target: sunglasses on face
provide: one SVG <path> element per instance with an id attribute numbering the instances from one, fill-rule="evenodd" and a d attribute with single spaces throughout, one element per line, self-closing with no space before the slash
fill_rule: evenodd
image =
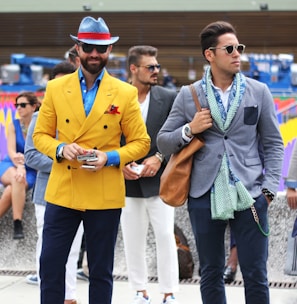
<path id="1" fill-rule="evenodd" d="M 80 45 L 85 53 L 91 53 L 95 48 L 97 52 L 102 54 L 106 52 L 108 48 L 109 45 L 94 45 L 85 43 L 81 43 Z"/>
<path id="2" fill-rule="evenodd" d="M 153 73 L 155 69 L 159 70 L 161 69 L 161 65 L 159 64 L 155 64 L 157 65 L 152 65 L 140 66 L 138 67 L 143 67 L 147 69 L 150 73 Z"/>
<path id="3" fill-rule="evenodd" d="M 241 44 L 237 44 L 239 45 L 230 45 L 218 48 L 216 47 L 210 47 L 209 50 L 213 50 L 218 49 L 225 50 L 226 54 L 231 55 L 234 53 L 235 49 L 236 49 L 239 54 L 243 54 L 245 50 L 245 45 Z"/>
<path id="4" fill-rule="evenodd" d="M 19 106 L 22 108 L 26 108 L 27 105 L 31 103 L 15 103 L 16 110 Z"/>

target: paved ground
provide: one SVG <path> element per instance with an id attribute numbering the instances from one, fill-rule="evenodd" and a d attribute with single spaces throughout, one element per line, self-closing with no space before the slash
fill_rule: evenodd
<path id="1" fill-rule="evenodd" d="M 24 276 L 17 275 L 19 273 L 35 271 L 35 254 L 36 234 L 34 210 L 34 206 L 30 201 L 30 193 L 28 193 L 26 206 L 24 213 L 24 225 L 25 239 L 17 241 L 12 239 L 12 233 L 13 229 L 12 224 L 11 211 L 0 220 L 0 304 L 39 304 L 39 290 L 36 286 L 32 286 L 25 283 Z M 271 304 L 297 304 L 297 276 L 289 276 L 284 274 L 284 269 L 286 257 L 287 243 L 288 234 L 291 230 L 292 224 L 296 214 L 287 208 L 288 207 L 281 196 L 270 208 L 270 224 L 271 228 L 270 245 L 270 251 L 268 265 L 269 279 L 271 283 Z M 195 263 L 194 280 L 197 273 L 199 263 L 189 222 L 185 206 L 176 209 L 176 220 L 179 226 L 182 228 L 188 239 Z M 180 304 L 201 304 L 198 281 L 194 284 L 180 284 L 180 292 L 175 295 Z M 121 280 L 115 280 L 113 304 L 129 304 L 134 294 L 129 288 L 128 283 Z M 238 270 L 236 279 L 239 283 L 234 286 L 227 286 L 226 289 L 228 304 L 244 304 L 244 291 L 242 287 L 241 276 L 241 272 Z M 127 273 L 121 233 L 119 230 L 116 252 L 114 272 L 116 276 L 125 276 Z M 156 261 L 154 237 L 151 228 L 148 237 L 147 255 L 148 260 L 149 276 L 156 277 Z M 78 281 L 78 294 L 81 304 L 87 304 L 88 286 L 87 282 Z M 153 304 L 161 303 L 161 297 L 158 291 L 158 284 L 150 282 L 149 287 L 153 300 Z M 294 284 L 294 288 L 290 288 L 290 284 Z M 9 271 L 15 272 L 12 275 Z M 7 270 L 10 275 L 7 275 Z"/>
<path id="2" fill-rule="evenodd" d="M 25 282 L 24 277 L 16 276 L 4 276 L 0 276 L 0 304 L 39 304 L 39 289 L 37 286 L 29 285 Z M 180 291 L 176 294 L 176 298 L 180 304 L 202 304 L 198 285 L 190 284 L 180 284 Z M 297 304 L 297 289 L 284 289 L 270 288 L 271 304 Z M 114 287 L 113 304 L 129 304 L 134 295 L 134 294 L 130 289 L 127 282 L 115 281 Z M 227 304 L 241 304 L 245 303 L 244 298 L 244 291 L 242 287 L 226 286 Z M 88 282 L 78 280 L 77 289 L 77 293 L 80 304 L 88 304 Z M 161 296 L 158 291 L 158 283 L 149 283 L 149 289 L 152 300 L 152 304 L 161 304 Z"/>

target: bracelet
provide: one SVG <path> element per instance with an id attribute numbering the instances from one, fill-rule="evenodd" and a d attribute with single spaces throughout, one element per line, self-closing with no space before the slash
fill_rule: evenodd
<path id="1" fill-rule="evenodd" d="M 262 191 L 262 193 L 272 201 L 274 199 L 275 195 L 275 194 L 267 189 L 268 188 L 263 188 Z"/>
<path id="2" fill-rule="evenodd" d="M 156 152 L 155 155 L 161 163 L 163 162 L 164 158 L 164 157 L 160 152 Z"/>

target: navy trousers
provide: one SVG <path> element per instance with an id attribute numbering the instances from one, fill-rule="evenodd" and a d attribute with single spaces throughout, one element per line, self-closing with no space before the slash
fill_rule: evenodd
<path id="1" fill-rule="evenodd" d="M 83 221 L 86 243 L 89 271 L 89 304 L 111 304 L 112 300 L 113 280 L 114 251 L 120 217 L 121 213 L 121 209 L 100 210 L 94 210 L 80 211 L 62 207 L 48 203 L 46 207 L 43 234 L 43 241 L 40 259 L 41 297 L 41 304 L 63 304 L 65 295 L 65 267 L 72 243 L 80 222 Z"/>
<path id="2" fill-rule="evenodd" d="M 225 232 L 228 221 L 216 220 L 211 220 L 210 199 L 210 194 L 209 192 L 199 198 L 194 198 L 190 197 L 188 201 L 188 209 L 199 257 L 201 273 L 201 282 L 200 286 L 203 304 L 226 304 L 225 288 L 224 284 L 223 275 L 225 263 Z M 268 237 L 261 232 L 252 214 L 251 208 L 243 211 L 235 212 L 235 218 L 229 221 L 230 226 L 236 240 L 239 262 L 244 282 L 246 304 L 269 304 L 269 292 L 267 276 L 268 242 Z M 261 226 L 264 232 L 268 232 L 268 218 L 267 213 L 268 205 L 264 195 L 260 195 L 256 200 L 254 205 L 257 211 Z"/>

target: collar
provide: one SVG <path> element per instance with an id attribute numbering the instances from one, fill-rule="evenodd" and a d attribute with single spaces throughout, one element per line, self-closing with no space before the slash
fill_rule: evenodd
<path id="1" fill-rule="evenodd" d="M 94 83 L 98 83 L 98 86 L 103 77 L 105 72 L 105 68 L 103 69 L 102 69 L 101 73 L 98 75 Z M 82 71 L 81 67 L 79 67 L 78 72 L 80 83 L 82 83 L 83 79 L 85 82 L 85 77 Z"/>

